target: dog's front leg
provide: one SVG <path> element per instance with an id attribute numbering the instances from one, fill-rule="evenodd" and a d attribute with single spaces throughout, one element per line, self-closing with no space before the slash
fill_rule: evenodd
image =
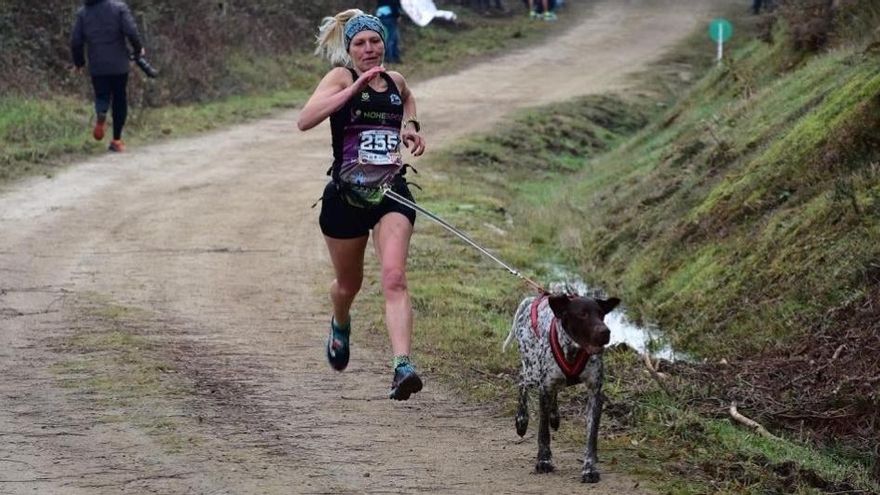
<path id="1" fill-rule="evenodd" d="M 522 382 L 519 387 L 519 402 L 515 420 L 517 434 L 521 437 L 523 437 L 527 431 L 529 421 L 528 404 L 528 387 Z"/>
<path id="2" fill-rule="evenodd" d="M 550 447 L 550 423 L 551 399 L 549 390 L 545 387 L 541 387 L 539 393 L 540 413 L 538 439 L 538 453 L 536 467 L 537 473 L 548 473 L 553 471 L 554 467 L 552 463 L 552 455 Z"/>
<path id="3" fill-rule="evenodd" d="M 587 483 L 597 483 L 600 479 L 600 473 L 597 465 L 598 461 L 597 456 L 597 442 L 598 432 L 603 403 L 602 390 L 602 368 L 600 367 L 598 371 L 598 378 L 592 388 L 592 392 L 587 402 L 585 411 L 586 425 L 586 432 L 587 436 L 582 473 L 582 482 Z"/>
<path id="4" fill-rule="evenodd" d="M 554 431 L 558 430 L 560 424 L 560 420 L 558 404 L 558 395 L 557 390 L 554 389 L 550 394 L 550 409 L 549 418 L 550 426 Z"/>

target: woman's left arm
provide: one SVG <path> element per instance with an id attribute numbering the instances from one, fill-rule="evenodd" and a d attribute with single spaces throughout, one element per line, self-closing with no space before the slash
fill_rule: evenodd
<path id="1" fill-rule="evenodd" d="M 426 145 L 424 138 L 419 134 L 420 130 L 420 124 L 418 120 L 415 97 L 414 97 L 402 75 L 396 72 L 391 72 L 390 74 L 397 85 L 403 101 L 403 121 L 401 131 L 401 140 L 414 156 L 419 156 L 424 153 Z"/>

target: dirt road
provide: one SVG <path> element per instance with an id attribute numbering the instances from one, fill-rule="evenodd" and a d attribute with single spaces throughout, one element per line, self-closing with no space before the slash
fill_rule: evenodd
<path id="1" fill-rule="evenodd" d="M 510 419 L 465 406 L 427 372 L 427 389 L 405 404 L 385 399 L 390 378 L 386 350 L 361 347 L 355 334 L 352 364 L 344 374 L 332 373 L 321 354 L 329 306 L 322 288 L 329 279 L 329 266 L 317 224 L 317 211 L 308 208 L 322 190 L 330 151 L 328 126 L 306 133 L 296 132 L 294 112 L 207 135 L 172 141 L 78 164 L 50 179 L 40 178 L 13 185 L 0 196 L 0 494 L 230 493 L 550 493 L 582 490 L 594 493 L 639 493 L 638 488 L 604 459 L 602 483 L 589 487 L 578 484 L 580 452 L 555 447 L 556 474 L 538 476 L 531 471 L 536 448 L 533 432 L 520 442 Z M 702 0 L 608 0 L 598 2 L 589 18 L 546 44 L 414 86 L 426 135 L 433 150 L 476 131 L 487 131 L 505 114 L 517 108 L 622 87 L 629 71 L 637 70 L 709 16 Z"/>

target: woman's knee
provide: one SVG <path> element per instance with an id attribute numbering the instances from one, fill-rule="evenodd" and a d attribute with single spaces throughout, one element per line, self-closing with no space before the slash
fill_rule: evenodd
<path id="1" fill-rule="evenodd" d="M 388 268 L 382 270 L 382 283 L 383 291 L 387 294 L 393 294 L 402 293 L 407 291 L 407 282 L 405 269 L 400 268 Z"/>
<path id="2" fill-rule="evenodd" d="M 351 298 L 357 295 L 362 285 L 362 277 L 353 277 L 349 278 L 337 278 L 334 285 L 334 289 L 337 295 L 342 297 Z"/>

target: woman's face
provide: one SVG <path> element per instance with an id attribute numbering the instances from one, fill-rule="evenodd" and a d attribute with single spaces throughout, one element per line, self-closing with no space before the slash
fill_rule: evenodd
<path id="1" fill-rule="evenodd" d="M 384 44 L 379 34 L 374 31 L 366 30 L 355 35 L 350 44 L 349 50 L 349 54 L 354 64 L 355 68 L 363 72 L 373 67 L 381 65 L 384 57 Z"/>

